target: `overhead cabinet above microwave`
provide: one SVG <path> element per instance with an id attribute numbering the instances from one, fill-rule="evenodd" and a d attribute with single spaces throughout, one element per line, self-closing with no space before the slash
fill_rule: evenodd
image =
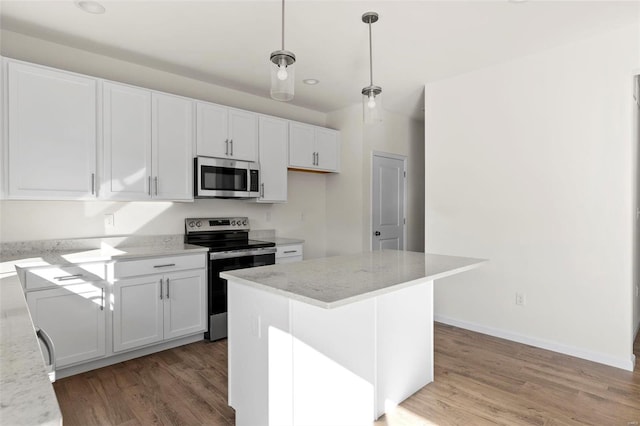
<path id="1" fill-rule="evenodd" d="M 197 102 L 196 135 L 196 155 L 201 156 L 221 158 L 244 161 L 254 162 L 258 161 L 258 115 L 254 113 L 205 102 Z"/>

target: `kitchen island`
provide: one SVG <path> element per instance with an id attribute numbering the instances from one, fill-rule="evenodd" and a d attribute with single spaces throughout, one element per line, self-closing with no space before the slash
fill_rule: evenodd
<path id="1" fill-rule="evenodd" d="M 433 280 L 476 268 L 486 260 L 400 251 L 377 251 L 351 255 L 309 260 L 303 262 L 224 272 L 220 276 L 228 280 L 229 360 L 229 405 L 236 409 L 236 425 L 369 425 L 381 415 L 433 380 Z"/>

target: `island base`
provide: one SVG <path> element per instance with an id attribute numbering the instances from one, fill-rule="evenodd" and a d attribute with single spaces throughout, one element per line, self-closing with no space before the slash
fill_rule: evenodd
<path id="1" fill-rule="evenodd" d="M 229 350 L 229 403 L 236 411 L 236 426 L 367 425 L 433 380 L 433 281 L 418 281 L 395 291 L 330 309 L 325 309 L 239 282 L 228 280 Z"/>

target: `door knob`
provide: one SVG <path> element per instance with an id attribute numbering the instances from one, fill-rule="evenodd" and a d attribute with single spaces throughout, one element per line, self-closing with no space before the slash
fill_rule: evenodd
<path id="1" fill-rule="evenodd" d="M 377 231 L 373 234 L 376 236 L 380 236 L 382 234 L 378 231 Z"/>

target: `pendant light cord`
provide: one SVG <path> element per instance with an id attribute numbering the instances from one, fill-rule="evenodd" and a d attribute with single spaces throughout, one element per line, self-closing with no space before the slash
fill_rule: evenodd
<path id="1" fill-rule="evenodd" d="M 285 0 L 282 0 L 282 50 L 285 50 L 285 46 L 284 42 L 285 38 Z"/>
<path id="2" fill-rule="evenodd" d="M 372 37 L 371 22 L 370 20 L 368 24 L 369 30 L 370 58 L 370 84 L 372 87 L 373 83 L 373 79 L 372 62 Z"/>

